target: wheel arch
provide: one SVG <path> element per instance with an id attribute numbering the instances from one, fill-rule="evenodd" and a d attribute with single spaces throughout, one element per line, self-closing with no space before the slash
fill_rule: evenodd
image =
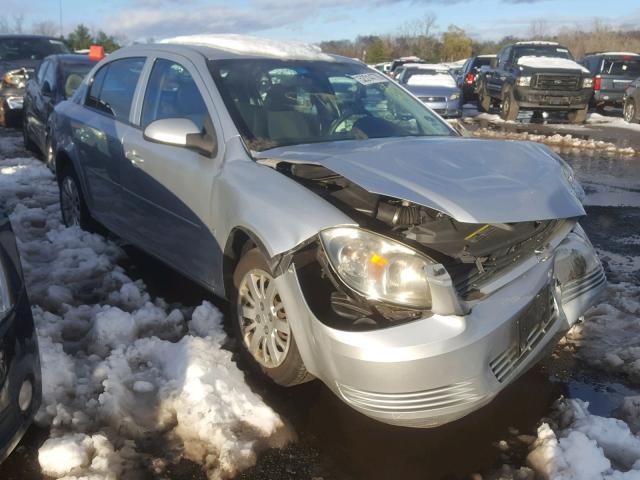
<path id="1" fill-rule="evenodd" d="M 234 287 L 233 282 L 233 274 L 243 254 L 251 248 L 257 247 L 268 260 L 272 260 L 264 243 L 258 235 L 250 229 L 242 226 L 236 226 L 230 232 L 227 238 L 223 252 L 223 265 L 222 271 L 223 277 L 224 297 L 229 298 L 231 292 Z"/>

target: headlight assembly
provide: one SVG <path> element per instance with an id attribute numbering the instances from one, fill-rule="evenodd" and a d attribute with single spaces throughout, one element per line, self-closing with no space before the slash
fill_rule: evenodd
<path id="1" fill-rule="evenodd" d="M 582 88 L 592 88 L 594 83 L 593 78 L 587 77 L 588 78 L 583 78 L 582 83 Z"/>
<path id="2" fill-rule="evenodd" d="M 456 100 L 460 98 L 460 94 L 456 93 L 453 94 L 449 97 L 451 101 L 452 100 Z"/>
<path id="3" fill-rule="evenodd" d="M 28 79 L 27 75 L 26 70 L 22 69 L 18 69 L 7 72 L 3 77 L 3 82 L 8 86 L 18 88 L 24 88 Z"/>
<path id="4" fill-rule="evenodd" d="M 522 77 L 518 77 L 516 83 L 519 86 L 530 86 L 532 77 L 530 76 L 520 76 Z"/>
<path id="5" fill-rule="evenodd" d="M 345 285 L 367 298 L 409 307 L 426 309 L 431 307 L 431 296 L 426 274 L 425 267 L 434 263 L 416 251 L 396 241 L 358 228 L 345 227 L 328 229 L 320 233 L 323 247 L 332 268 Z"/>

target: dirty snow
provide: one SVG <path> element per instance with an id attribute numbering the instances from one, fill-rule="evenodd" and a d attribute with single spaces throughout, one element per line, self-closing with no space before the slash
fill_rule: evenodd
<path id="1" fill-rule="evenodd" d="M 198 35 L 180 36 L 161 40 L 160 43 L 165 43 L 206 46 L 239 54 L 258 55 L 280 58 L 288 58 L 331 61 L 335 58 L 322 52 L 318 46 L 299 42 L 287 41 L 235 34 L 211 34 L 207 35 Z"/>
<path id="2" fill-rule="evenodd" d="M 148 472 L 183 456 L 202 465 L 210 478 L 226 478 L 253 464 L 260 448 L 283 446 L 292 435 L 277 414 L 250 390 L 228 351 L 223 348 L 226 337 L 222 327 L 222 314 L 207 301 L 194 309 L 168 303 L 151 295 L 142 280 L 133 281 L 117 263 L 125 255 L 117 245 L 101 236 L 61 226 L 57 188 L 52 175 L 41 162 L 31 158 L 18 157 L 0 160 L 0 206 L 8 212 L 17 237 L 39 340 L 43 372 L 43 405 L 37 416 L 37 423 L 50 429 L 50 437 L 40 449 L 39 459 L 43 472 L 55 478 L 118 478 L 129 475 L 148 476 Z M 16 150 L 16 145 L 3 138 L 1 156 Z"/>
<path id="3" fill-rule="evenodd" d="M 589 70 L 576 62 L 567 58 L 540 56 L 522 56 L 517 61 L 518 65 L 539 69 L 573 69 L 580 70 L 585 73 L 589 73 Z"/>
<path id="4" fill-rule="evenodd" d="M 607 116 L 595 112 L 589 114 L 587 118 L 587 125 L 598 125 L 609 126 L 628 129 L 633 130 L 640 132 L 640 124 L 636 123 L 630 123 L 626 122 L 623 118 L 619 117 Z"/>
<path id="5" fill-rule="evenodd" d="M 553 427 L 548 423 L 543 423 L 538 429 L 538 436 L 527 458 L 528 462 L 542 478 L 558 480 L 636 480 L 640 478 L 640 438 L 632 432 L 627 423 L 619 419 L 603 417 L 588 413 L 588 403 L 578 400 L 561 400 L 556 403 L 552 417 Z"/>
<path id="6" fill-rule="evenodd" d="M 555 134 L 551 135 L 537 134 L 526 132 L 515 132 L 497 131 L 485 128 L 480 128 L 472 132 L 474 136 L 485 138 L 494 138 L 531 141 L 542 143 L 553 147 L 564 148 L 568 148 L 580 150 L 594 150 L 603 151 L 612 154 L 624 156 L 632 156 L 638 153 L 633 147 L 621 147 L 613 143 L 600 140 L 577 138 L 570 134 Z M 473 118 L 478 118 L 481 116 L 477 116 Z"/>

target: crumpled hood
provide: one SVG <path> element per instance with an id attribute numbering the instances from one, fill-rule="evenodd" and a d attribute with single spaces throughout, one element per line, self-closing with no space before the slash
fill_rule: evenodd
<path id="1" fill-rule="evenodd" d="M 569 185 L 559 161 L 548 147 L 530 142 L 489 140 L 453 137 L 422 138 L 399 138 L 344 141 L 281 147 L 255 154 L 256 159 L 282 160 L 297 163 L 319 164 L 341 175 L 370 192 L 413 202 L 442 212 L 461 222 L 478 223 L 505 223 L 575 217 L 584 215 L 585 211 Z"/>

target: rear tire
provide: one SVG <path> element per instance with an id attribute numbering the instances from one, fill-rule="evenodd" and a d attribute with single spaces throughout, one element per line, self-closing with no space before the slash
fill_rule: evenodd
<path id="1" fill-rule="evenodd" d="M 239 343 L 242 356 L 251 367 L 277 384 L 284 386 L 293 386 L 313 379 L 306 369 L 301 357 L 287 317 L 286 308 L 273 281 L 274 276 L 265 257 L 256 247 L 242 255 L 233 275 L 234 286 L 231 297 L 231 306 L 234 330 Z"/>
<path id="2" fill-rule="evenodd" d="M 570 123 L 581 124 L 585 123 L 587 116 L 588 110 L 588 106 L 582 109 L 570 111 L 567 116 Z"/>
<path id="3" fill-rule="evenodd" d="M 478 90 L 478 106 L 481 111 L 485 112 L 489 112 L 491 107 L 491 97 L 485 95 L 484 86 L 483 84 Z"/>
<path id="4" fill-rule="evenodd" d="M 514 121 L 517 119 L 519 112 L 519 106 L 511 88 L 508 88 L 505 92 L 500 115 L 503 120 L 508 121 Z"/>
<path id="5" fill-rule="evenodd" d="M 62 220 L 65 226 L 69 227 L 78 225 L 81 229 L 90 232 L 97 232 L 98 228 L 97 224 L 91 216 L 84 198 L 78 177 L 72 166 L 66 166 L 63 170 L 58 178 L 61 211 L 62 215 Z"/>
<path id="6" fill-rule="evenodd" d="M 638 122 L 636 105 L 633 99 L 630 98 L 625 101 L 623 113 L 624 119 L 627 123 L 636 123 Z"/>
<path id="7" fill-rule="evenodd" d="M 28 131 L 27 122 L 27 116 L 23 114 L 22 130 L 23 140 L 24 146 L 26 150 L 33 153 L 37 153 L 38 149 L 35 143 L 31 138 Z"/>

